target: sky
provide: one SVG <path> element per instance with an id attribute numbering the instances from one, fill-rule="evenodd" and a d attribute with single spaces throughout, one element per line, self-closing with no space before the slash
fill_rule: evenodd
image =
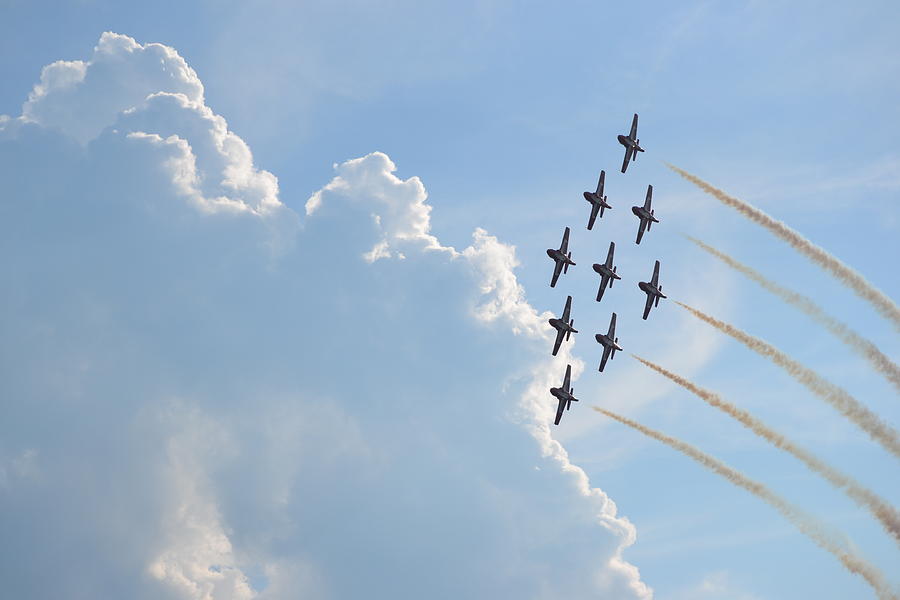
<path id="1" fill-rule="evenodd" d="M 673 300 L 688 303 L 770 342 L 842 388 L 897 427 L 897 390 L 823 328 L 685 240 L 694 235 L 815 301 L 897 360 L 898 332 L 863 300 L 780 241 L 665 168 L 672 162 L 783 220 L 898 299 L 900 156 L 900 44 L 895 37 L 900 8 L 887 1 L 828 6 L 810 2 L 566 3 L 156 2 L 136 5 L 98 0 L 59 2 L 0 0 L 0 154 L 3 302 L 0 348 L 0 575 L 9 597 L 226 599 L 467 597 L 697 599 L 875 598 L 871 588 L 767 505 L 667 447 L 589 409 L 600 405 L 695 445 L 767 485 L 820 520 L 836 539 L 885 573 L 896 595 L 899 549 L 871 516 L 800 464 L 629 357 L 631 351 L 712 389 L 855 477 L 895 506 L 900 505 L 897 459 L 776 366 L 686 313 Z M 575 266 L 551 289 L 548 249 L 568 225 Z M 556 427 L 549 387 L 560 384 L 566 364 L 573 364 L 577 402 Z M 570 294 L 577 333 L 554 359 L 549 318 L 561 311 Z M 623 174 L 617 140 L 637 111 L 644 154 Z M 650 184 L 659 221 L 636 247 L 633 206 Z M 580 193 L 593 189 L 602 168 L 612 209 L 587 232 L 588 207 Z M 658 258 L 666 298 L 644 322 L 638 281 L 647 281 Z M 611 240 L 622 279 L 596 304 L 598 278 L 589 266 L 604 259 Z M 613 311 L 622 352 L 599 374 L 600 347 L 591 337 L 606 328 Z"/>

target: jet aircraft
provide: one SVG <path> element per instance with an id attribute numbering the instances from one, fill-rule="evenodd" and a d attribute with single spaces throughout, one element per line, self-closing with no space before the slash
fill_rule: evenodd
<path id="1" fill-rule="evenodd" d="M 609 247 L 607 258 L 605 263 L 601 264 L 593 264 L 593 270 L 602 276 L 597 296 L 596 301 L 600 302 L 608 283 L 611 289 L 613 281 L 621 279 L 616 272 L 616 268 L 613 264 L 613 260 L 615 248 L 615 243 L 611 241 Z"/>
<path id="2" fill-rule="evenodd" d="M 613 207 L 607 203 L 607 198 L 604 194 L 605 171 L 601 170 L 600 176 L 596 192 L 592 193 L 585 191 L 583 194 L 584 198 L 590 203 L 592 207 L 587 227 L 588 230 L 591 230 L 598 215 L 602 218 L 604 209 Z"/>
<path id="3" fill-rule="evenodd" d="M 625 153 L 623 162 L 621 172 L 625 173 L 630 160 L 634 161 L 638 152 L 644 152 L 644 150 L 639 144 L 639 139 L 637 139 L 638 115 L 634 114 L 629 136 L 617 135 L 618 142 L 625 147 Z"/>
<path id="4" fill-rule="evenodd" d="M 549 324 L 557 330 L 556 337 L 553 350 L 551 355 L 556 356 L 564 337 L 567 342 L 572 333 L 579 333 L 574 328 L 574 319 L 570 319 L 570 315 L 572 300 L 572 296 L 567 296 L 567 298 L 563 313 L 560 319 L 554 318 L 549 319 Z"/>
<path id="5" fill-rule="evenodd" d="M 639 218 L 640 222 L 636 240 L 636 244 L 640 244 L 642 238 L 645 230 L 649 231 L 651 227 L 652 222 L 660 222 L 654 215 L 654 211 L 651 207 L 653 186 L 649 185 L 643 206 L 632 206 L 632 213 Z"/>
<path id="6" fill-rule="evenodd" d="M 623 350 L 618 344 L 618 339 L 615 335 L 616 319 L 616 313 L 612 313 L 611 319 L 608 332 L 604 334 L 597 333 L 595 336 L 596 341 L 604 347 L 602 358 L 598 370 L 602 372 L 609 358 L 614 358 L 615 352 Z"/>
<path id="7" fill-rule="evenodd" d="M 554 424 L 558 425 L 561 419 L 564 407 L 568 411 L 572 401 L 579 401 L 574 396 L 574 389 L 570 386 L 571 370 L 571 365 L 567 365 L 567 367 L 563 383 L 560 388 L 551 387 L 550 392 L 558 401 L 558 407 L 555 418 Z"/>
<path id="8" fill-rule="evenodd" d="M 559 249 L 547 249 L 547 255 L 555 261 L 555 264 L 550 286 L 554 288 L 561 272 L 566 274 L 568 266 L 577 264 L 571 260 L 571 252 L 568 251 L 568 243 L 570 231 L 569 227 L 566 227 L 564 233 L 561 244 Z"/>
<path id="9" fill-rule="evenodd" d="M 662 293 L 662 286 L 658 284 L 660 263 L 657 259 L 655 263 L 653 274 L 650 282 L 639 282 L 638 287 L 647 294 L 647 297 L 642 319 L 646 320 L 651 309 L 654 306 L 658 307 L 659 299 L 668 297 Z"/>

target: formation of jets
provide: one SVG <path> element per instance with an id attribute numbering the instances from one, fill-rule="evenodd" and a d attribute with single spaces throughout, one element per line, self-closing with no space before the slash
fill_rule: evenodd
<path id="1" fill-rule="evenodd" d="M 546 249 L 547 254 L 555 263 L 549 287 L 555 287 L 561 274 L 565 274 L 570 266 L 575 266 L 569 246 L 570 228 L 566 226 L 559 248 Z M 569 340 L 572 334 L 577 333 L 572 316 L 572 296 L 568 295 L 560 318 L 549 318 L 549 324 L 557 331 L 551 355 L 556 356 L 563 342 Z M 582 193 L 591 208 L 586 229 L 592 230 L 598 218 L 603 218 L 605 209 L 612 209 L 604 190 L 606 173 L 601 169 L 596 191 Z M 610 240 L 606 262 L 592 264 L 593 270 L 601 277 L 596 299 L 600 303 L 608 286 L 612 288 L 615 281 L 622 279 L 614 264 L 615 242 Z M 617 314 L 612 312 L 607 333 L 596 333 L 595 340 L 603 347 L 598 371 L 603 372 L 608 360 L 614 359 L 616 351 L 623 351 L 616 336 L 616 324 Z M 635 243 L 639 245 L 645 233 L 650 231 L 653 223 L 660 223 L 652 207 L 653 185 L 648 185 L 643 206 L 632 206 L 632 212 L 640 221 Z M 650 282 L 638 282 L 639 289 L 647 295 L 642 318 L 646 321 L 652 308 L 658 307 L 660 299 L 666 298 L 659 283 L 660 260 L 656 260 Z M 578 401 L 571 386 L 571 365 L 567 365 L 562 387 L 550 387 L 550 394 L 559 401 L 554 422 L 558 426 L 564 410 L 569 410 L 573 401 Z M 621 170 L 624 174 L 630 162 L 636 161 L 637 153 L 644 151 L 637 136 L 638 115 L 634 114 L 629 135 L 617 135 L 618 142 L 626 148 Z"/>

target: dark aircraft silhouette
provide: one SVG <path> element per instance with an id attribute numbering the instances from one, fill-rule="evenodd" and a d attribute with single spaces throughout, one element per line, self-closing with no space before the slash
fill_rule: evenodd
<path id="1" fill-rule="evenodd" d="M 554 424 L 558 426 L 564 409 L 569 410 L 572 401 L 579 401 L 574 396 L 574 390 L 570 385 L 571 369 L 571 365 L 567 365 L 567 367 L 563 383 L 561 388 L 551 387 L 550 392 L 559 402 Z"/>
<path id="2" fill-rule="evenodd" d="M 591 212 L 588 223 L 587 229 L 591 230 L 598 215 L 602 218 L 604 209 L 608 208 L 612 208 L 607 202 L 607 197 L 603 195 L 604 191 L 605 171 L 601 170 L 600 176 L 596 192 L 592 193 L 585 191 L 583 194 L 584 198 L 592 205 Z"/>
<path id="3" fill-rule="evenodd" d="M 636 160 L 637 152 L 644 152 L 644 149 L 640 147 L 637 137 L 638 115 L 634 114 L 629 136 L 617 135 L 618 142 L 625 147 L 625 153 L 623 162 L 621 172 L 625 173 L 630 160 Z"/>
<path id="4" fill-rule="evenodd" d="M 570 319 L 570 313 L 572 301 L 572 296 L 568 296 L 566 302 L 563 313 L 560 319 L 554 318 L 549 319 L 549 323 L 557 330 L 556 338 L 553 350 L 551 355 L 556 356 L 564 337 L 568 341 L 572 333 L 579 333 L 574 328 L 574 319 Z"/>
<path id="5" fill-rule="evenodd" d="M 566 274 L 568 266 L 577 264 L 571 260 L 571 252 L 568 252 L 568 244 L 570 229 L 566 226 L 561 244 L 559 249 L 547 249 L 547 255 L 555 261 L 555 264 L 550 286 L 554 288 L 561 272 Z"/>
<path id="6" fill-rule="evenodd" d="M 660 222 L 654 215 L 654 210 L 651 209 L 652 195 L 653 190 L 652 185 L 648 185 L 648 189 L 643 207 L 637 206 L 632 206 L 632 211 L 640 220 L 639 227 L 636 240 L 636 244 L 640 244 L 642 238 L 645 230 L 649 231 L 651 227 L 652 222 Z"/>
<path id="7" fill-rule="evenodd" d="M 612 313 L 612 316 L 607 334 L 595 334 L 595 340 L 604 347 L 603 353 L 598 371 L 603 371 L 608 359 L 614 357 L 616 350 L 621 351 L 622 349 L 618 344 L 618 339 L 615 335 L 616 319 L 616 313 Z"/>
<path id="8" fill-rule="evenodd" d="M 638 285 L 641 290 L 647 294 L 647 297 L 642 319 L 646 320 L 653 305 L 658 307 L 659 299 L 668 297 L 662 294 L 662 286 L 658 284 L 660 263 L 657 259 L 655 263 L 653 274 L 650 282 L 640 282 Z"/>
<path id="9" fill-rule="evenodd" d="M 607 283 L 611 289 L 614 280 L 618 280 L 622 278 L 616 274 L 616 267 L 612 266 L 615 247 L 615 242 L 610 242 L 607 258 L 605 264 L 593 264 L 593 270 L 602 276 L 597 296 L 596 301 L 600 302 L 607 286 Z"/>

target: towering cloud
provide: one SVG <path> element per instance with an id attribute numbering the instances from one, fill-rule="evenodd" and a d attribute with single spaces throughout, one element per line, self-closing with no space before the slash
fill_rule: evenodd
<path id="1" fill-rule="evenodd" d="M 447 248 L 432 234 L 425 187 L 417 178 L 401 179 L 389 157 L 378 152 L 336 166 L 336 176 L 306 203 L 306 223 L 281 201 L 275 176 L 256 167 L 248 147 L 204 102 L 201 82 L 173 49 L 106 33 L 87 62 L 58 62 L 45 69 L 21 116 L 0 122 L 0 174 L 11 186 L 2 197 L 0 273 L 8 290 L 0 316 L 5 374 L 0 385 L 4 416 L 0 428 L 0 526 L 6 544 L 17 549 L 0 567 L 9 597 L 102 597 L 224 599 L 317 597 L 356 598 L 377 589 L 384 597 L 403 598 L 442 595 L 471 598 L 591 596 L 649 598 L 651 593 L 622 553 L 635 539 L 635 530 L 550 435 L 546 390 L 569 362 L 583 368 L 567 351 L 548 361 L 545 319 L 526 300 L 515 274 L 515 249 L 477 228 L 467 249 Z"/>

